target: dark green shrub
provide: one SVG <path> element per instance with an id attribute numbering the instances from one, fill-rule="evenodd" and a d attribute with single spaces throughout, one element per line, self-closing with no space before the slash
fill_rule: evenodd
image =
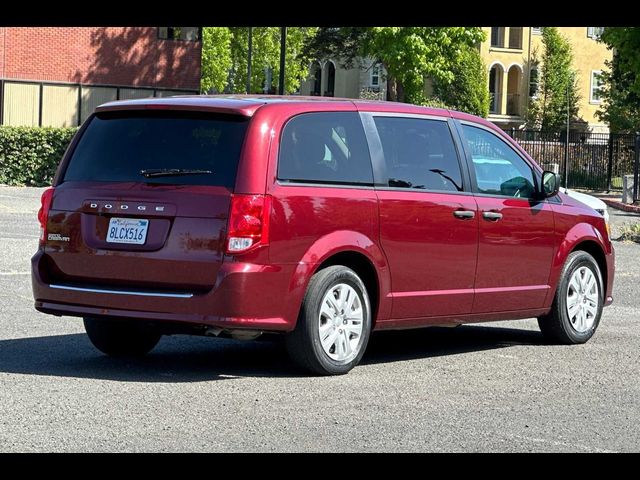
<path id="1" fill-rule="evenodd" d="M 434 94 L 451 109 L 461 111 L 486 118 L 489 112 L 490 100 L 488 86 L 488 76 L 486 67 L 478 50 L 474 47 L 464 47 L 460 56 L 452 65 L 451 70 L 454 76 L 454 80 L 450 82 L 434 81 Z"/>
<path id="2" fill-rule="evenodd" d="M 0 126 L 0 184 L 34 186 L 43 186 L 50 185 L 58 165 L 77 128 L 25 127 Z"/>
<path id="3" fill-rule="evenodd" d="M 434 108 L 450 109 L 456 109 L 441 99 L 435 96 L 430 97 L 425 97 L 418 103 L 419 105 Z"/>

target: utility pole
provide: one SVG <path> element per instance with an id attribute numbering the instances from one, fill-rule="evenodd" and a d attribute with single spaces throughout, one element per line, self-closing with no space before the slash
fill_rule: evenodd
<path id="1" fill-rule="evenodd" d="M 280 57 L 279 85 L 278 92 L 279 96 L 284 94 L 285 72 L 285 65 L 286 43 L 286 27 L 281 27 L 281 34 Z"/>
<path id="2" fill-rule="evenodd" d="M 247 70 L 246 94 L 251 94 L 251 74 L 252 52 L 252 27 L 249 27 L 248 32 L 248 47 Z"/>

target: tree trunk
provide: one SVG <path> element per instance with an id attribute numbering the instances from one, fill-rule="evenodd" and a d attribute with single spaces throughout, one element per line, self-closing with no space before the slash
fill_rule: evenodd
<path id="1" fill-rule="evenodd" d="M 387 96 L 389 101 L 397 101 L 397 88 L 396 81 L 394 77 L 388 74 L 387 79 L 387 91 L 388 95 Z"/>
<path id="2" fill-rule="evenodd" d="M 389 101 L 404 102 L 405 96 L 404 88 L 401 81 L 400 81 L 395 77 L 387 71 L 387 98 Z"/>
<path id="3" fill-rule="evenodd" d="M 396 101 L 401 102 L 405 102 L 405 93 L 403 83 L 397 80 L 396 81 L 396 90 L 397 94 L 396 97 Z"/>

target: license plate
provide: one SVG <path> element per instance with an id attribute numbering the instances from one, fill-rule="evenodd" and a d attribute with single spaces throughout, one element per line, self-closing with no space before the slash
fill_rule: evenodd
<path id="1" fill-rule="evenodd" d="M 145 244 L 148 228 L 149 220 L 145 219 L 115 218 L 111 218 L 109 224 L 106 240 L 107 243 L 140 244 Z"/>

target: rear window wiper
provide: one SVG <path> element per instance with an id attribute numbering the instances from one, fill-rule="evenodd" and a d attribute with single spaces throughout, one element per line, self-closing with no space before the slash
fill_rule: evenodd
<path id="1" fill-rule="evenodd" d="M 213 172 L 209 170 L 191 169 L 183 169 L 173 168 L 171 169 L 144 169 L 139 172 L 141 175 L 147 178 L 170 176 L 195 175 L 204 174 L 213 174 Z"/>

